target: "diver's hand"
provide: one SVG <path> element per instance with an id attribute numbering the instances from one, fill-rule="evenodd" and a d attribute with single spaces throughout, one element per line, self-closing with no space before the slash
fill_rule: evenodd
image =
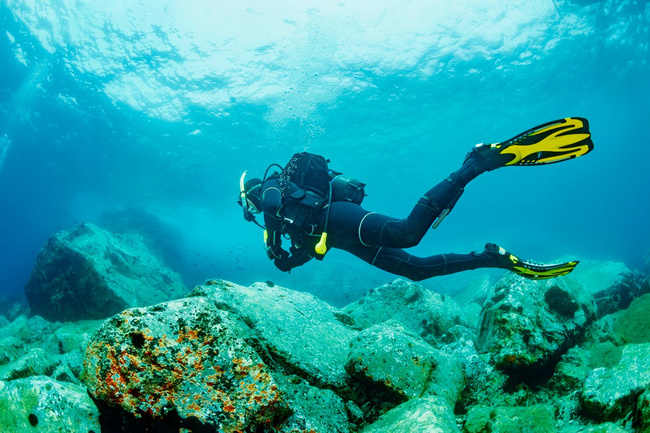
<path id="1" fill-rule="evenodd" d="M 298 248 L 293 245 L 290 249 L 291 253 L 279 258 L 274 259 L 274 263 L 276 267 L 280 270 L 284 272 L 289 272 L 292 268 L 298 267 L 302 265 L 311 259 L 311 257 L 308 252 L 307 248 Z"/>
<path id="2" fill-rule="evenodd" d="M 289 272 L 293 267 L 291 262 L 292 261 L 287 258 L 277 259 L 273 260 L 275 265 L 280 271 L 285 272 Z"/>
<path id="3" fill-rule="evenodd" d="M 288 252 L 281 247 L 281 245 L 271 245 L 266 248 L 267 256 L 268 254 L 269 259 L 274 260 L 282 260 L 287 258 L 290 256 L 289 252 Z"/>

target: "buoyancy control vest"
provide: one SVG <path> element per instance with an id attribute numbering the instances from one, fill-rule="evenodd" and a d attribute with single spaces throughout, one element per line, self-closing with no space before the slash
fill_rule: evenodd
<path id="1" fill-rule="evenodd" d="M 286 232 L 291 236 L 307 234 L 318 236 L 326 231 L 329 217 L 329 203 L 339 201 L 346 201 L 361 204 L 365 196 L 365 184 L 355 179 L 344 177 L 341 173 L 329 169 L 327 161 L 324 157 L 307 152 L 301 152 L 293 155 L 287 164 L 281 170 L 278 176 L 281 191 L 282 201 L 281 215 L 284 220 Z M 317 230 L 314 224 L 317 214 L 327 206 L 327 213 L 324 226 Z"/>

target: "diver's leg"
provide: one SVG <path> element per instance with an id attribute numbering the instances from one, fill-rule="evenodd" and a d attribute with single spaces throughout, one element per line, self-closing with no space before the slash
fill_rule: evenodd
<path id="1" fill-rule="evenodd" d="M 416 257 L 401 249 L 392 248 L 353 246 L 349 244 L 346 250 L 376 267 L 391 273 L 405 277 L 415 281 L 419 281 L 433 277 L 481 268 L 499 268 L 510 269 L 509 265 L 495 254 L 485 251 L 481 253 L 473 252 L 469 254 L 443 254 L 426 257 Z"/>
<path id="2" fill-rule="evenodd" d="M 335 202 L 331 204 L 328 232 L 336 231 L 340 232 L 338 237 L 343 238 L 355 237 L 364 246 L 381 246 L 389 248 L 407 248 L 417 245 L 432 225 L 444 212 L 448 213 L 462 194 L 467 183 L 482 173 L 503 166 L 503 156 L 498 154 L 498 150 L 489 146 L 480 146 L 471 151 L 466 157 L 461 167 L 428 191 L 419 199 L 409 215 L 405 218 L 395 218 L 380 214 L 366 211 L 356 204 L 345 202 Z"/>
<path id="3" fill-rule="evenodd" d="M 444 217 L 453 207 L 464 191 L 465 186 L 480 174 L 503 166 L 504 157 L 498 153 L 497 149 L 486 146 L 481 146 L 473 149 L 467 156 L 461 167 L 428 191 L 420 198 L 408 216 L 404 219 L 392 218 L 377 214 L 372 214 L 363 220 L 359 233 L 360 239 L 364 244 L 382 246 L 392 248 L 407 248 L 417 245 L 428 230 L 438 218 Z"/>

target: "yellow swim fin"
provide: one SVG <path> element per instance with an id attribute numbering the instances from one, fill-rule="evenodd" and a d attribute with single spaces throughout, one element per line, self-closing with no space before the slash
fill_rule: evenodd
<path id="1" fill-rule="evenodd" d="M 511 160 L 505 163 L 506 166 L 515 165 L 524 166 L 548 164 L 560 162 L 587 154 L 594 148 L 587 119 L 579 117 L 571 117 L 549 122 L 528 130 L 510 139 L 500 143 L 490 144 L 498 149 L 501 155 L 513 156 Z"/>
<path id="2" fill-rule="evenodd" d="M 563 263 L 551 264 L 540 264 L 521 259 L 499 246 L 494 244 L 488 243 L 485 247 L 484 254 L 493 254 L 497 256 L 501 264 L 499 268 L 507 269 L 525 278 L 536 280 L 553 278 L 563 276 L 569 274 L 578 265 L 579 261 L 572 261 Z"/>

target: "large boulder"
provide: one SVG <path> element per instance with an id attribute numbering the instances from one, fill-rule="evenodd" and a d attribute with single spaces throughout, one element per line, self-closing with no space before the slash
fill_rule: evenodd
<path id="1" fill-rule="evenodd" d="M 230 432 L 254 430 L 259 425 L 271 425 L 286 418 L 290 413 L 276 382 L 260 357 L 245 341 L 238 337 L 245 325 L 236 321 L 229 313 L 216 308 L 213 302 L 203 297 L 193 297 L 160 304 L 151 307 L 126 310 L 106 321 L 94 334 L 86 350 L 84 379 L 89 392 L 102 412 L 102 429 L 106 431 L 146 431 L 146 427 L 156 431 L 164 426 L 192 430 Z"/>
<path id="2" fill-rule="evenodd" d="M 599 317 L 627 308 L 634 299 L 642 295 L 650 292 L 650 282 L 647 276 L 637 271 L 630 270 L 625 264 L 618 262 L 607 262 L 588 260 L 582 260 L 577 269 L 565 278 L 568 283 L 581 286 L 593 295 L 597 305 Z"/>
<path id="3" fill-rule="evenodd" d="M 616 421 L 623 418 L 629 413 L 635 410 L 638 398 L 650 385 L 650 343 L 644 344 L 631 344 L 624 347 L 619 363 L 612 368 L 597 368 L 591 371 L 585 381 L 580 397 L 586 414 L 593 419 L 600 421 Z"/>
<path id="4" fill-rule="evenodd" d="M 132 233 L 140 236 L 149 249 L 168 266 L 177 269 L 183 265 L 181 251 L 185 250 L 183 232 L 167 223 L 155 215 L 144 210 L 135 208 L 126 208 L 113 211 L 102 212 L 97 221 L 97 225 L 101 228 L 115 234 L 127 234 Z"/>
<path id="5" fill-rule="evenodd" d="M 191 295 L 206 296 L 220 308 L 234 313 L 243 319 L 254 331 L 255 336 L 270 353 L 274 361 L 286 370 L 307 380 L 312 384 L 339 389 L 347 385 L 348 378 L 344 368 L 348 353 L 350 342 L 358 332 L 349 326 L 351 319 L 344 313 L 332 307 L 310 294 L 260 283 L 256 283 L 249 287 L 240 286 L 223 280 L 211 280 L 201 286 L 197 286 Z"/>
<path id="6" fill-rule="evenodd" d="M 0 381 L 0 432 L 20 432 L 45 431 L 53 433 L 86 432 L 100 432 L 99 415 L 97 409 L 87 394 L 86 389 L 80 386 L 67 383 L 62 383 L 45 376 L 35 376 L 27 378 L 14 380 L 8 382 Z"/>
<path id="7" fill-rule="evenodd" d="M 386 284 L 371 290 L 363 297 L 342 309 L 353 318 L 356 325 L 363 329 L 390 319 L 398 321 L 432 345 L 438 345 L 456 340 L 459 334 L 463 335 L 467 332 L 466 323 L 457 304 L 452 297 L 439 294 L 425 288 L 419 284 L 398 279 L 391 283 Z"/>
<path id="8" fill-rule="evenodd" d="M 535 281 L 522 278 L 510 273 L 502 279 L 494 286 L 484 307 L 477 343 L 479 351 L 490 353 L 495 366 L 511 374 L 521 375 L 522 379 L 526 377 L 536 376 L 559 360 L 560 356 L 582 338 L 585 326 L 592 322 L 596 316 L 594 299 L 579 286 L 566 284 L 562 279 Z"/>
<path id="9" fill-rule="evenodd" d="M 89 224 L 83 224 L 74 230 L 57 233 L 49 239 L 39 254 L 25 291 L 33 314 L 38 314 L 51 321 L 69 321 L 106 318 L 126 308 L 151 305 L 163 301 L 178 298 L 185 294 L 185 288 L 179 275 L 164 266 L 158 258 L 153 255 L 144 243 L 141 236 L 130 234 L 116 235 Z"/>
<path id="10" fill-rule="evenodd" d="M 346 367 L 351 379 L 363 393 L 372 397 L 382 396 L 384 400 L 399 402 L 430 395 L 438 395 L 452 407 L 457 401 L 464 386 L 463 372 L 460 364 L 455 358 L 436 349 L 412 332 L 396 321 L 389 321 L 382 324 L 375 325 L 361 332 L 352 343 Z"/>

